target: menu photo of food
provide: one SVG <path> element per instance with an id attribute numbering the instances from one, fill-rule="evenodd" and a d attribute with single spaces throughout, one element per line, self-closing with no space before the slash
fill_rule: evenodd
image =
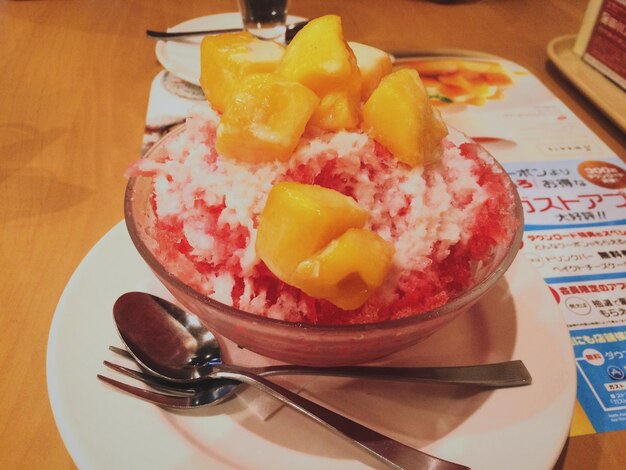
<path id="1" fill-rule="evenodd" d="M 450 58 L 446 59 L 428 59 L 404 62 L 400 66 L 413 68 L 418 71 L 433 103 L 438 106 L 444 107 L 458 104 L 476 106 L 484 106 L 488 100 L 495 100 L 502 99 L 505 90 L 514 84 L 513 74 L 498 62 L 483 60 L 471 60 L 459 58 Z"/>

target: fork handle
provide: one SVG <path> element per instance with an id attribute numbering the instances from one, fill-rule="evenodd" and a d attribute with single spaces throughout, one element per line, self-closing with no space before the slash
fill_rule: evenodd
<path id="1" fill-rule="evenodd" d="M 347 439 L 357 446 L 365 450 L 391 468 L 409 470 L 413 469 L 446 470 L 453 470 L 468 469 L 468 467 L 447 461 L 412 448 L 392 439 L 296 394 L 285 388 L 247 370 L 231 367 L 222 367 L 214 372 L 213 377 L 239 380 L 256 387 L 306 415 L 332 431 Z"/>

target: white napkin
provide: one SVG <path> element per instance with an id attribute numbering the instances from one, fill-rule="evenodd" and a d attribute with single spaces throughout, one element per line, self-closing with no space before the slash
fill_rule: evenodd
<path id="1" fill-rule="evenodd" d="M 266 393 L 262 392 L 255 387 L 245 386 L 241 392 L 237 391 L 237 399 L 243 401 L 251 412 L 260 419 L 264 421 L 269 419 L 279 410 L 285 405 L 282 402 Z M 295 393 L 299 393 L 306 389 L 309 384 L 296 383 L 296 380 L 290 380 L 284 377 L 280 377 L 276 376 L 272 381 L 279 384 Z M 309 378 L 310 382 L 314 378 Z"/>
<path id="2" fill-rule="evenodd" d="M 246 386 L 237 391 L 237 399 L 242 400 L 252 413 L 264 421 L 272 417 L 278 410 L 284 406 L 282 402 L 266 393 L 259 390 L 255 387 L 251 386 Z M 228 364 L 234 364 L 245 367 L 263 367 L 263 366 L 284 364 L 282 362 L 267 358 L 247 350 L 240 348 L 228 339 L 220 338 L 220 343 L 223 353 L 224 362 Z M 280 376 L 272 376 L 270 380 L 286 388 L 295 393 L 300 393 L 315 380 L 315 376 L 294 375 L 290 376 Z"/>

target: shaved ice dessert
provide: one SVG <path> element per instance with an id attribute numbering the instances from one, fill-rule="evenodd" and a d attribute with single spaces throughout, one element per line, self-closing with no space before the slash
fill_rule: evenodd
<path id="1" fill-rule="evenodd" d="M 509 242 L 518 223 L 513 213 L 510 187 L 502 172 L 481 148 L 453 129 L 443 142 L 444 151 L 440 162 L 426 167 L 408 167 L 395 160 L 392 155 L 364 133 L 344 132 L 305 137 L 289 162 L 245 164 L 221 157 L 214 149 L 219 117 L 195 116 L 188 120 L 185 130 L 168 145 L 169 159 L 162 161 L 140 160 L 132 170 L 138 174 L 153 176 L 157 247 L 155 254 L 168 270 L 199 291 L 221 302 L 252 313 L 295 322 L 318 323 L 365 323 L 412 315 L 444 304 L 473 285 L 476 266 L 490 257 L 495 246 Z M 273 184 L 281 181 L 294 181 L 331 188 L 354 198 L 358 205 L 369 213 L 367 227 L 394 244 L 395 250 L 392 266 L 382 286 L 357 310 L 344 310 L 322 299 L 316 299 L 278 279 L 255 254 L 255 242 L 259 218 Z"/>
<path id="2" fill-rule="evenodd" d="M 203 42 L 203 55 L 228 72 L 218 76 L 203 75 L 203 88 L 209 97 L 219 89 L 219 105 L 190 117 L 183 128 L 167 138 L 166 151 L 154 159 L 141 159 L 130 168 L 129 176 L 149 176 L 153 182 L 151 205 L 154 212 L 151 251 L 166 270 L 198 292 L 224 304 L 260 316 L 297 323 L 317 325 L 369 324 L 412 316 L 443 306 L 481 281 L 500 248 L 510 244 L 519 225 L 511 181 L 498 164 L 482 148 L 456 129 L 447 129 L 431 105 L 415 71 L 392 71 L 386 57 L 367 51 L 370 69 L 359 71 L 356 58 L 342 36 L 328 32 L 337 26 L 337 17 L 323 17 L 308 24 L 284 53 L 271 46 L 246 46 L 253 40 L 244 35 L 226 35 Z M 309 43 L 328 55 L 341 48 L 339 71 L 329 80 L 315 67 L 323 61 L 311 57 Z M 339 39 L 338 43 L 325 46 L 328 37 Z M 259 49 L 268 52 L 259 60 Z"/>

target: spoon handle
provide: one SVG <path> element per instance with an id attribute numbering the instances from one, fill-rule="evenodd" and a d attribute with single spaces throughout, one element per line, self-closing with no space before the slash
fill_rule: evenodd
<path id="1" fill-rule="evenodd" d="M 450 462 L 422 452 L 405 445 L 298 395 L 248 370 L 221 366 L 219 370 L 215 369 L 213 376 L 217 378 L 225 378 L 239 380 L 256 387 L 311 418 L 328 429 L 347 439 L 357 446 L 365 450 L 391 468 L 411 470 L 411 469 L 452 470 L 468 469 L 468 467 Z"/>
<path id="2" fill-rule="evenodd" d="M 242 28 L 227 28 L 229 29 L 211 30 L 206 30 L 188 31 L 178 32 L 162 31 L 146 30 L 146 36 L 157 39 L 171 39 L 189 37 L 194 36 L 198 36 L 211 35 L 235 32 L 242 31 Z"/>
<path id="3" fill-rule="evenodd" d="M 532 377 L 521 360 L 504 362 L 481 365 L 434 367 L 403 367 L 353 366 L 321 368 L 287 365 L 272 366 L 248 369 L 253 372 L 264 376 L 306 374 L 326 376 L 358 377 L 382 380 L 399 380 L 415 382 L 445 383 L 471 385 L 487 387 L 512 387 L 532 384 Z"/>
<path id="4" fill-rule="evenodd" d="M 162 40 L 173 39 L 179 39 L 187 37 L 223 34 L 224 33 L 239 32 L 243 31 L 242 28 L 226 28 L 228 29 L 208 30 L 186 31 L 162 31 L 146 30 L 146 35 L 151 38 Z M 292 39 L 298 31 L 300 31 L 309 21 L 304 21 L 286 25 L 286 29 L 285 34 L 288 41 Z"/>

